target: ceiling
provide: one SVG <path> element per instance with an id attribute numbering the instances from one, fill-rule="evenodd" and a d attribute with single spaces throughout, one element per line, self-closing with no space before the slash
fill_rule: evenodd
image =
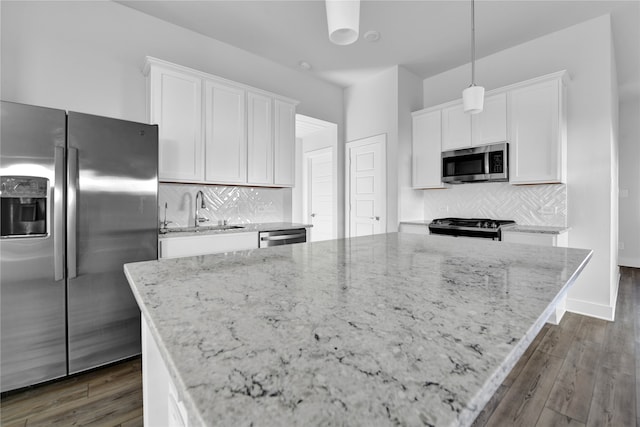
<path id="1" fill-rule="evenodd" d="M 360 39 L 350 46 L 336 46 L 328 40 L 325 6 L 323 0 L 201 1 L 175 0 L 171 1 L 123 0 L 118 2 L 147 14 L 267 58 L 288 67 L 299 69 L 300 60 L 308 62 L 312 68 L 308 72 L 321 79 L 346 87 L 361 79 L 397 64 L 402 65 L 419 76 L 425 78 L 469 62 L 470 58 L 470 1 L 400 0 L 363 0 L 360 9 Z M 571 0 L 567 1 L 547 0 L 476 0 L 476 56 L 482 57 L 607 13 L 612 17 L 620 90 L 640 93 L 640 0 Z M 382 35 L 377 42 L 367 42 L 363 36 L 368 30 L 377 30 Z"/>

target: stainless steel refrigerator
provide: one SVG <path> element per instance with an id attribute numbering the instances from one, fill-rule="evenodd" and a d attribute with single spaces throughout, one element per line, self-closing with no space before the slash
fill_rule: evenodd
<path id="1" fill-rule="evenodd" d="M 4 392 L 86 370 L 135 355 L 140 353 L 140 313 L 123 272 L 123 263 L 157 259 L 157 233 L 158 227 L 157 180 L 158 136 L 157 126 L 2 101 L 0 121 L 0 253 L 1 257 L 0 272 L 0 391 Z"/>

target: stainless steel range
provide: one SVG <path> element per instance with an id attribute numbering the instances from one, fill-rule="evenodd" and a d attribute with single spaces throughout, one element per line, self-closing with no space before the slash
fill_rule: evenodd
<path id="1" fill-rule="evenodd" d="M 515 225 L 515 221 L 511 220 L 502 220 L 471 218 L 442 218 L 438 219 L 434 219 L 429 225 L 430 234 L 448 235 L 452 236 L 484 238 L 495 240 L 501 240 L 501 230 Z"/>

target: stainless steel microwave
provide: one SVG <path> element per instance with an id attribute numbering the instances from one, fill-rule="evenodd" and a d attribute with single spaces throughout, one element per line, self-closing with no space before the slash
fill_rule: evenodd
<path id="1" fill-rule="evenodd" d="M 462 183 L 475 182 L 508 181 L 508 143 L 503 143 L 480 146 L 464 149 L 454 150 L 442 152 L 442 182 L 455 184 Z"/>

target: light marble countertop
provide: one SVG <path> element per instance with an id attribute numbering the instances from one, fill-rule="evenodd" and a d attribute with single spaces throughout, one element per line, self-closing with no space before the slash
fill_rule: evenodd
<path id="1" fill-rule="evenodd" d="M 400 224 L 423 225 L 427 226 L 433 221 L 431 220 L 410 220 L 408 221 L 400 221 Z"/>
<path id="2" fill-rule="evenodd" d="M 275 222 L 271 223 L 236 224 L 228 224 L 231 225 L 238 225 L 243 228 L 236 228 L 223 230 L 209 229 L 215 225 L 202 225 L 200 231 L 192 231 L 195 227 L 184 227 L 178 228 L 182 231 L 175 231 L 175 230 L 159 234 L 159 239 L 181 237 L 198 236 L 216 234 L 224 234 L 250 232 L 285 230 L 303 228 L 311 228 L 312 224 L 307 224 L 284 222 Z"/>
<path id="3" fill-rule="evenodd" d="M 526 233 L 549 234 L 561 234 L 570 230 L 569 227 L 540 226 L 524 225 L 520 225 L 516 224 L 516 225 L 503 228 L 502 231 L 517 232 Z"/>
<path id="4" fill-rule="evenodd" d="M 125 264 L 125 271 L 139 305 L 189 413 L 192 425 L 333 426 L 407 425 L 462 426 L 470 425 L 544 324 L 557 303 L 592 256 L 590 250 L 520 245 L 476 239 L 463 239 L 403 233 L 390 234 L 290 245 L 233 253 Z"/>

